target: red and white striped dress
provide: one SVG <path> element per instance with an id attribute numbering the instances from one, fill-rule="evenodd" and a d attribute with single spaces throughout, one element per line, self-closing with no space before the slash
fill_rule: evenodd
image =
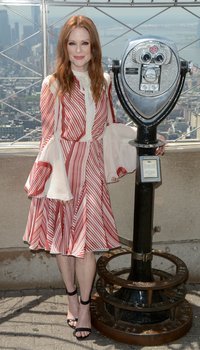
<path id="1" fill-rule="evenodd" d="M 84 257 L 85 252 L 96 251 L 102 251 L 114 248 L 120 245 L 115 222 L 112 211 L 109 194 L 105 178 L 103 155 L 103 149 L 102 138 L 105 128 L 108 123 L 108 95 L 104 89 L 100 99 L 95 109 L 92 125 L 90 125 L 90 139 L 85 138 L 87 126 L 86 117 L 85 91 L 81 88 L 78 78 L 75 78 L 75 87 L 71 95 L 65 94 L 62 100 L 62 119 L 61 144 L 63 151 L 66 170 L 73 199 L 67 202 L 62 201 L 45 197 L 39 198 L 33 195 L 31 202 L 25 233 L 23 239 L 28 243 L 31 250 L 38 250 L 42 249 L 48 251 L 53 254 L 71 255 L 77 257 Z M 40 103 L 42 120 L 42 137 L 40 149 L 44 147 L 53 134 L 54 128 L 54 105 L 55 97 L 49 89 L 49 80 L 45 79 L 42 86 Z M 42 181 L 43 175 L 42 167 L 37 174 L 38 178 Z M 38 194 L 37 184 L 34 189 L 32 187 L 32 193 Z"/>

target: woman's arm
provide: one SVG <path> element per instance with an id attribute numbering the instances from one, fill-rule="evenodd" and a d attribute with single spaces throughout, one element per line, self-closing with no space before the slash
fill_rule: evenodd
<path id="1" fill-rule="evenodd" d="M 54 131 L 54 122 L 55 102 L 55 97 L 51 91 L 50 88 L 50 78 L 48 77 L 46 78 L 45 78 L 42 84 L 40 99 L 41 123 L 42 121 L 42 137 L 40 143 L 40 149 L 42 150 L 49 140 L 53 135 Z"/>
<path id="2" fill-rule="evenodd" d="M 104 73 L 104 77 L 106 81 L 106 87 L 108 102 L 108 116 L 107 123 L 108 125 L 116 122 L 116 119 L 113 105 L 112 96 L 112 82 L 109 74 L 108 73 Z"/>
<path id="3" fill-rule="evenodd" d="M 157 134 L 158 141 L 159 139 L 162 143 L 161 146 L 157 147 L 156 152 L 155 154 L 158 155 L 164 155 L 165 151 L 165 147 L 166 141 L 165 137 L 159 134 Z"/>

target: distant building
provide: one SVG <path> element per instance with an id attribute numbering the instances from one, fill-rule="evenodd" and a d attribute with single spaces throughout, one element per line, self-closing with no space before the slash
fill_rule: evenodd
<path id="1" fill-rule="evenodd" d="M 15 21 L 14 28 L 12 28 L 12 44 L 14 44 L 18 42 L 19 42 L 20 38 L 19 29 L 19 24 L 20 23 L 16 22 Z"/>
<path id="2" fill-rule="evenodd" d="M 23 39 L 24 39 L 30 36 L 34 33 L 33 26 L 29 25 L 24 25 L 23 28 Z M 29 38 L 28 40 L 30 40 Z"/>
<path id="3" fill-rule="evenodd" d="M 38 31 L 40 28 L 40 7 L 38 6 L 32 6 L 31 9 L 31 14 L 33 25 L 34 32 Z"/>
<path id="4" fill-rule="evenodd" d="M 191 120 L 191 125 L 192 129 L 195 129 L 196 131 L 196 138 L 199 139 L 200 139 L 200 113 L 192 113 Z M 192 134 L 194 135 L 194 133 Z M 194 136 L 192 137 L 194 138 Z"/>
<path id="5" fill-rule="evenodd" d="M 10 140 L 15 140 L 23 136 L 24 136 L 24 129 L 23 125 L 4 125 L 0 126 L 0 140 L 1 142 L 5 140 L 7 141 Z"/>
<path id="6" fill-rule="evenodd" d="M 0 10 L 0 33 L 3 33 L 3 35 L 0 35 L 0 49 L 4 49 L 8 46 L 11 45 L 11 28 L 9 22 L 8 14 L 6 10 Z"/>

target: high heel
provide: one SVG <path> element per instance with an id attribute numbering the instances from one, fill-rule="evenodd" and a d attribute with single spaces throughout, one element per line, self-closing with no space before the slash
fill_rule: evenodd
<path id="1" fill-rule="evenodd" d="M 74 323 L 78 321 L 78 318 L 73 318 L 71 319 L 67 319 L 67 322 L 68 326 L 72 328 L 73 329 L 75 329 L 76 328 L 74 324 L 71 323 Z M 66 294 L 69 296 L 73 296 L 77 294 L 77 288 L 72 292 L 68 292 L 66 288 Z"/>
<path id="2" fill-rule="evenodd" d="M 79 328 L 75 328 L 74 335 L 77 339 L 78 340 L 83 340 L 88 337 L 91 333 L 91 328 L 85 327 L 77 327 Z M 90 299 L 86 300 L 88 301 L 83 301 L 81 298 L 80 303 L 83 305 L 88 305 L 90 303 Z M 79 332 L 87 332 L 89 333 L 85 336 L 78 336 L 75 334 Z"/>

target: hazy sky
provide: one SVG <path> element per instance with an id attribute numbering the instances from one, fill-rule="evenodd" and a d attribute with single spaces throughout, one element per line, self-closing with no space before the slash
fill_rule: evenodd
<path id="1" fill-rule="evenodd" d="M 71 14 L 81 14 L 86 15 L 92 18 L 96 24 L 99 32 L 103 49 L 104 56 L 112 56 L 112 58 L 119 58 L 125 47 L 128 41 L 133 39 L 139 35 L 144 34 L 161 35 L 175 41 L 180 48 L 188 45 L 188 43 L 197 40 L 200 35 L 199 25 L 200 7 L 187 8 L 185 9 L 177 7 L 165 8 L 136 8 L 132 7 L 128 8 L 119 8 L 103 7 L 99 8 L 85 7 L 79 8 L 76 6 L 70 7 L 71 6 L 48 6 L 47 20 L 49 25 L 60 28 Z M 18 22 L 22 25 L 29 25 L 32 23 L 31 12 L 31 6 L 4 6 L 0 5 L 0 9 L 7 9 L 11 24 Z M 186 59 L 191 59 L 195 62 L 200 59 L 200 46 L 199 43 L 195 46 L 186 48 L 184 52 Z M 135 29 L 135 31 L 130 31 L 130 27 Z M 114 39 L 120 37 L 116 40 Z"/>
<path id="2" fill-rule="evenodd" d="M 97 21 L 102 20 L 105 16 L 104 12 L 111 16 L 123 21 L 124 17 L 128 19 L 135 25 L 139 24 L 142 21 L 154 16 L 159 13 L 159 16 L 155 18 L 158 23 L 163 23 L 163 20 L 168 22 L 173 23 L 188 21 L 194 19 L 191 13 L 195 15 L 200 17 L 200 8 L 198 7 L 188 8 L 184 9 L 179 7 L 173 7 L 169 8 L 165 7 L 155 8 L 156 7 L 150 8 L 149 7 L 143 8 L 134 8 L 136 7 L 123 8 L 103 7 L 99 8 L 70 6 L 64 5 L 66 6 L 48 6 L 48 15 L 51 17 L 61 17 L 68 16 L 76 11 L 76 13 L 82 13 L 93 18 L 93 19 Z M 0 1 L 0 9 L 8 9 L 9 15 L 13 18 L 21 15 L 21 20 L 25 20 L 25 18 L 31 18 L 31 6 L 2 6 Z M 15 14 L 18 13 L 19 15 Z"/>

